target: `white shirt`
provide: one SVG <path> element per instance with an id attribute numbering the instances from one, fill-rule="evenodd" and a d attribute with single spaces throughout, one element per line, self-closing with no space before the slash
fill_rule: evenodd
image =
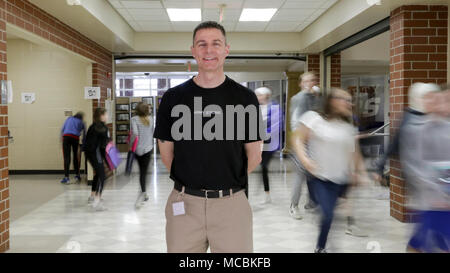
<path id="1" fill-rule="evenodd" d="M 264 121 L 266 121 L 268 117 L 268 105 L 266 104 L 262 105 L 261 103 L 260 107 L 263 120 Z"/>
<path id="2" fill-rule="evenodd" d="M 323 180 L 328 180 L 338 184 L 345 184 L 349 183 L 349 173 L 353 159 L 353 154 L 355 150 L 355 136 L 357 133 L 357 129 L 350 124 L 343 121 L 334 119 L 330 121 L 326 120 L 316 112 L 312 111 L 308 111 L 300 117 L 300 122 L 311 130 L 308 143 L 308 149 L 312 160 L 316 163 L 318 168 L 314 175 Z"/>
<path id="3" fill-rule="evenodd" d="M 138 141 L 135 153 L 139 156 L 141 156 L 149 152 L 153 149 L 153 122 L 150 116 L 149 117 L 150 124 L 148 126 L 143 124 L 140 117 L 136 115 L 131 120 L 131 124 L 132 140 L 130 143 L 134 142 L 135 137 L 138 137 Z"/>

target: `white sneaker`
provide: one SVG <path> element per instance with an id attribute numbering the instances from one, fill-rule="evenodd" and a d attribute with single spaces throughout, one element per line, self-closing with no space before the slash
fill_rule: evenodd
<path id="1" fill-rule="evenodd" d="M 100 202 L 102 201 L 98 202 L 97 204 L 93 203 L 93 207 L 95 211 L 104 211 L 108 209 L 104 206 L 104 202 Z"/>
<path id="2" fill-rule="evenodd" d="M 136 201 L 135 206 L 136 208 L 140 208 L 141 207 L 145 204 L 144 199 L 145 201 L 145 193 L 140 193 Z"/>
<path id="3" fill-rule="evenodd" d="M 290 216 L 294 218 L 295 219 L 299 220 L 303 218 L 300 212 L 300 208 L 299 210 L 298 206 L 292 206 L 292 204 L 289 210 Z"/>
<path id="4" fill-rule="evenodd" d="M 92 196 L 91 195 L 88 199 L 88 205 L 92 204 L 94 201 L 94 197 Z"/>
<path id="5" fill-rule="evenodd" d="M 268 194 L 267 193 L 262 203 L 263 204 L 268 204 L 272 202 L 271 196 Z"/>
<path id="6" fill-rule="evenodd" d="M 147 193 L 144 193 L 144 200 L 146 203 L 149 199 L 149 197 Z"/>
<path id="7" fill-rule="evenodd" d="M 345 233 L 352 236 L 359 237 L 368 237 L 368 234 L 361 230 L 358 226 L 354 225 L 350 225 L 346 227 L 348 228 L 347 229 Z"/>

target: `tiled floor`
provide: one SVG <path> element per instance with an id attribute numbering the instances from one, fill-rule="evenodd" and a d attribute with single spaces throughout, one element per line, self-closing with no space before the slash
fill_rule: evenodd
<path id="1" fill-rule="evenodd" d="M 142 208 L 136 211 L 134 204 L 139 190 L 138 173 L 134 173 L 131 178 L 119 175 L 109 180 L 104 192 L 105 203 L 109 210 L 102 212 L 92 212 L 86 202 L 91 190 L 85 183 L 65 186 L 59 184 L 60 177 L 55 175 L 33 176 L 11 176 L 11 222 L 10 226 L 11 244 L 11 252 L 166 252 L 164 209 L 167 197 L 174 186 L 161 163 L 159 159 L 153 164 L 148 178 L 150 201 Z M 289 161 L 274 158 L 271 164 L 270 180 L 272 200 L 271 204 L 261 205 L 264 194 L 261 175 L 258 171 L 250 176 L 250 200 L 254 215 L 254 252 L 313 252 L 318 230 L 316 213 L 307 212 L 302 220 L 293 220 L 288 213 L 290 190 L 295 174 Z M 346 221 L 343 205 L 338 207 L 328 245 L 331 252 L 404 252 L 406 243 L 411 231 L 411 225 L 401 223 L 389 217 L 389 200 L 376 200 L 375 195 L 382 189 L 369 186 L 354 192 L 350 200 L 354 203 L 356 219 L 362 229 L 368 233 L 369 237 L 361 238 L 353 237 L 345 234 Z M 305 196 L 302 196 L 301 203 L 305 203 Z"/>

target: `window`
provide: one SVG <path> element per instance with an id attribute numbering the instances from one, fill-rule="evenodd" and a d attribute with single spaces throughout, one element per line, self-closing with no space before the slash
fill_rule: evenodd
<path id="1" fill-rule="evenodd" d="M 139 97 L 158 96 L 162 96 L 169 88 L 174 87 L 190 79 L 194 74 L 192 73 L 176 73 L 164 74 L 150 73 L 147 75 L 143 75 L 143 73 L 117 73 L 116 86 L 116 97 Z"/>

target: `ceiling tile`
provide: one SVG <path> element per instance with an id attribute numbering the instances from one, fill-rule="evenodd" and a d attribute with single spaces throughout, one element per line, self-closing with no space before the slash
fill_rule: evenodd
<path id="1" fill-rule="evenodd" d="M 161 20 L 164 21 L 168 21 L 169 19 L 168 15 L 164 9 L 128 9 L 128 11 L 133 18 L 137 21 L 145 20 L 152 21 L 157 21 Z"/>
<path id="2" fill-rule="evenodd" d="M 219 21 L 220 12 L 219 9 L 203 9 L 202 21 L 211 20 Z M 223 21 L 238 21 L 241 13 L 241 9 L 226 9 L 224 12 Z"/>
<path id="3" fill-rule="evenodd" d="M 132 16 L 139 15 L 149 15 L 147 16 L 157 15 L 166 14 L 166 10 L 164 9 L 128 9 L 128 11 Z"/>
<path id="4" fill-rule="evenodd" d="M 327 2 L 327 0 L 315 0 L 317 1 L 308 0 L 304 1 L 300 0 L 287 0 L 284 4 L 282 8 L 286 8 L 293 9 L 291 8 L 297 9 L 301 9 L 305 8 L 309 9 L 314 8 L 319 8 Z"/>
<path id="5" fill-rule="evenodd" d="M 140 9 L 153 8 L 162 8 L 161 2 L 159 1 L 124 1 L 122 0 L 121 2 L 124 7 L 127 8 L 136 8 Z"/>
<path id="6" fill-rule="evenodd" d="M 169 17 L 165 14 L 160 14 L 158 15 L 133 15 L 134 20 L 139 21 L 169 21 Z"/>
<path id="7" fill-rule="evenodd" d="M 272 21 L 301 21 L 305 19 L 311 15 L 317 10 L 314 9 L 281 9 L 276 13 L 272 19 Z"/>
<path id="8" fill-rule="evenodd" d="M 264 30 L 267 25 L 267 22 L 238 22 L 234 31 L 243 32 L 261 31 L 265 31 Z"/>
<path id="9" fill-rule="evenodd" d="M 197 0 L 181 1 L 174 1 L 168 0 L 170 1 L 164 1 L 162 2 L 165 8 L 200 8 L 202 7 L 202 3 L 201 0 Z"/>
<path id="10" fill-rule="evenodd" d="M 280 8 L 284 1 L 285 0 L 246 0 L 244 4 L 244 8 Z"/>
<path id="11" fill-rule="evenodd" d="M 118 8 L 116 9 L 121 16 L 127 21 L 132 21 L 133 19 L 133 18 L 129 13 L 127 9 L 120 9 Z"/>
<path id="12" fill-rule="evenodd" d="M 241 9 L 242 7 L 243 1 L 241 0 L 204 0 L 203 3 L 203 8 L 208 9 L 219 9 L 219 5 L 223 4 L 227 5 L 226 6 L 225 10 L 230 9 Z"/>

